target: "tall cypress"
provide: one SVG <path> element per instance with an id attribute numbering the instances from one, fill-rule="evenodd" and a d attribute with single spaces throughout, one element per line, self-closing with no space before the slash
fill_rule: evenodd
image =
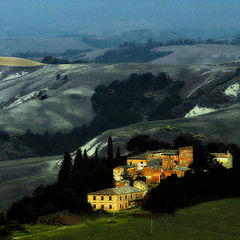
<path id="1" fill-rule="evenodd" d="M 114 167 L 116 167 L 122 164 L 121 160 L 120 149 L 121 148 L 117 147 L 116 158 L 115 156 L 114 163 Z"/>
<path id="2" fill-rule="evenodd" d="M 87 164 L 88 158 L 87 152 L 86 149 L 84 150 L 83 159 L 85 164 Z"/>
<path id="3" fill-rule="evenodd" d="M 113 151 L 112 138 L 110 135 L 108 138 L 108 161 L 111 162 L 113 161 Z"/>
<path id="4" fill-rule="evenodd" d="M 96 148 L 95 151 L 94 160 L 97 161 L 99 160 L 98 153 L 98 148 Z"/>
<path id="5" fill-rule="evenodd" d="M 120 153 L 120 149 L 121 148 L 117 147 L 116 158 L 116 159 L 120 159 L 121 158 Z"/>
<path id="6" fill-rule="evenodd" d="M 81 149 L 78 149 L 75 157 L 73 167 L 73 171 L 77 171 L 82 169 L 81 168 L 83 167 L 83 160 L 82 153 Z"/>
<path id="7" fill-rule="evenodd" d="M 65 152 L 64 159 L 60 168 L 58 178 L 58 183 L 63 184 L 68 182 L 70 178 L 72 169 L 72 159 L 69 152 Z"/>

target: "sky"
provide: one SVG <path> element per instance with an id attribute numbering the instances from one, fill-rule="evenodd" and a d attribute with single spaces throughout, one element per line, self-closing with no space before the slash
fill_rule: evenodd
<path id="1" fill-rule="evenodd" d="M 70 33 L 80 33 L 84 32 L 91 33 L 104 33 L 121 32 L 130 30 L 146 28 L 179 30 L 180 29 L 206 30 L 217 29 L 222 32 L 240 28 L 239 14 L 240 4 L 240 0 L 0 0 L 0 35 L 8 34 L 9 35 L 35 35 L 42 34 L 50 35 Z"/>

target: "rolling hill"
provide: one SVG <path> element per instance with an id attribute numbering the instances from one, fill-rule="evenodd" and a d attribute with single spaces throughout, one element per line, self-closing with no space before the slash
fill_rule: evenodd
<path id="1" fill-rule="evenodd" d="M 42 133 L 47 130 L 51 132 L 64 131 L 70 130 L 74 127 L 87 123 L 93 119 L 94 114 L 90 100 L 96 86 L 100 84 L 108 84 L 115 80 L 124 80 L 128 78 L 131 73 L 142 73 L 151 72 L 155 75 L 164 72 L 168 73 L 172 79 L 177 79 L 185 82 L 185 86 L 180 92 L 182 98 L 186 98 L 192 95 L 194 91 L 200 88 L 210 86 L 210 89 L 225 81 L 225 88 L 239 80 L 231 80 L 236 76 L 236 72 L 240 64 L 236 62 L 226 64 L 206 65 L 193 66 L 179 65 L 163 65 L 148 63 L 132 63 L 110 64 L 87 64 L 47 65 L 32 67 L 22 67 L 0 66 L 0 127 L 12 134 L 22 133 L 29 129 L 33 131 Z"/>
<path id="2" fill-rule="evenodd" d="M 153 215 L 151 219 L 149 212 L 138 209 L 134 209 L 108 216 L 100 216 L 96 218 L 90 218 L 83 222 L 76 225 L 68 226 L 44 226 L 40 225 L 30 226 L 30 233 L 26 234 L 20 233 L 15 233 L 13 238 L 23 240 L 28 239 L 32 240 L 47 239 L 51 240 L 60 239 L 68 239 L 72 240 L 83 239 L 94 239 L 98 240 L 119 239 L 152 239 L 156 240 L 161 239 L 170 239 L 174 240 L 191 239 L 200 240 L 209 239 L 226 240 L 230 239 L 235 240 L 239 239 L 240 229 L 239 221 L 240 219 L 239 214 L 240 198 L 229 198 L 220 200 L 203 203 L 195 206 L 179 210 L 174 215 L 163 215 L 157 216 Z"/>
<path id="3" fill-rule="evenodd" d="M 173 142 L 177 133 L 191 133 L 198 136 L 204 140 L 204 142 L 215 141 L 222 141 L 228 143 L 232 143 L 239 144 L 240 133 L 239 129 L 240 107 L 240 103 L 224 109 L 211 113 L 191 118 L 186 118 L 160 121 L 144 122 L 131 125 L 122 128 L 109 130 L 96 137 L 81 147 L 82 150 L 86 149 L 89 156 L 93 156 L 96 147 L 97 147 L 100 155 L 106 156 L 107 152 L 107 141 L 109 136 L 112 136 L 113 141 L 114 153 L 116 152 L 117 147 L 119 147 L 122 155 L 127 153 L 126 146 L 127 141 L 132 137 L 139 134 L 144 134 L 149 135 L 153 138 L 163 141 Z M 43 184 L 52 183 L 56 181 L 60 162 L 63 156 L 52 156 L 50 157 L 41 157 L 4 161 L 0 161 L 0 173 L 2 184 L 0 190 L 1 199 L 0 206 L 0 211 L 9 207 L 12 202 L 32 192 L 38 185 Z"/>
<path id="4" fill-rule="evenodd" d="M 20 134 L 29 129 L 33 131 L 42 133 L 47 130 L 54 132 L 59 131 L 68 131 L 75 127 L 89 122 L 94 116 L 90 100 L 96 86 L 100 84 L 108 84 L 114 80 L 126 80 L 131 73 L 137 73 L 152 72 L 155 76 L 161 72 L 167 72 L 173 80 L 177 79 L 185 82 L 185 86 L 180 92 L 182 99 L 199 96 L 200 102 L 211 101 L 207 93 L 218 90 L 225 94 L 226 89 L 233 92 L 233 86 L 239 83 L 239 60 L 229 63 L 221 64 L 189 66 L 185 65 L 162 65 L 150 63 L 90 64 L 47 65 L 30 67 L 0 66 L 1 77 L 0 92 L 0 127 L 13 135 Z M 177 132 L 190 132 L 200 136 L 206 141 L 218 140 L 238 144 L 240 135 L 238 130 L 240 113 L 240 105 L 238 101 L 238 91 L 236 86 L 235 95 L 228 95 L 230 100 L 228 108 L 223 105 L 211 113 L 191 118 L 179 118 L 168 120 L 142 122 L 117 129 L 108 130 L 81 147 L 88 150 L 88 154 L 92 156 L 97 146 L 101 155 L 106 153 L 106 143 L 108 136 L 112 136 L 115 149 L 119 145 L 122 155 L 126 153 L 125 146 L 127 141 L 132 137 L 138 134 L 147 134 L 160 140 L 172 142 Z M 0 175 L 2 176 L 1 201 L 8 203 L 0 206 L 0 208 L 6 208 L 14 201 L 28 194 L 41 183 L 46 183 L 47 176 L 49 183 L 56 180 L 58 168 L 59 156 L 12 161 L 0 161 Z M 28 186 L 26 191 L 18 190 L 20 186 Z M 206 102 L 207 107 L 211 107 L 214 103 Z M 40 170 L 40 165 L 44 175 L 44 179 Z M 199 90 L 204 93 L 199 95 Z M 12 175 L 11 179 L 5 178 Z"/>
<path id="5" fill-rule="evenodd" d="M 188 64 L 192 65 L 201 64 L 210 64 L 225 63 L 230 62 L 239 58 L 240 56 L 240 45 L 228 45 L 206 44 L 199 44 L 197 45 L 183 45 L 160 47 L 152 49 L 152 51 L 157 52 L 168 51 L 172 51 L 173 53 L 169 55 L 162 58 L 156 59 L 152 61 L 153 63 L 164 64 Z"/>
<path id="6" fill-rule="evenodd" d="M 97 147 L 101 155 L 107 155 L 107 141 L 109 136 L 112 136 L 115 149 L 120 146 L 121 154 L 127 154 L 126 144 L 129 139 L 139 134 L 145 134 L 161 141 L 167 141 L 172 143 L 177 133 L 191 133 L 194 135 L 199 135 L 205 142 L 216 141 L 222 141 L 228 143 L 234 143 L 239 145 L 240 133 L 239 129 L 240 107 L 240 103 L 227 108 L 219 110 L 214 112 L 199 116 L 190 118 L 186 118 L 158 121 L 144 122 L 130 125 L 122 128 L 109 130 L 96 137 L 81 147 L 82 150 L 86 149 L 89 156 L 92 156 L 95 152 L 95 148 Z"/>
<path id="7" fill-rule="evenodd" d="M 0 66 L 5 66 L 22 67 L 29 67 L 40 66 L 44 64 L 38 62 L 29 60 L 27 59 L 11 57 L 0 57 Z"/>

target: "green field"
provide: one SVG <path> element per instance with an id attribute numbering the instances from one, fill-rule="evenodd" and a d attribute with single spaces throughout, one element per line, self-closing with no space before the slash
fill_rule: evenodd
<path id="1" fill-rule="evenodd" d="M 226 199 L 204 203 L 193 207 L 180 210 L 173 215 L 169 215 L 153 216 L 152 221 L 151 222 L 151 217 L 133 217 L 133 211 L 131 210 L 112 216 L 99 217 L 95 219 L 88 220 L 78 225 L 58 227 L 56 226 L 48 226 L 40 225 L 30 226 L 30 233 L 24 236 L 19 233 L 14 233 L 14 238 L 23 240 L 28 239 L 41 240 L 45 239 L 52 240 L 68 240 L 91 239 L 97 240 L 104 239 L 124 240 L 131 239 L 141 239 L 176 240 L 199 240 L 197 239 L 206 240 L 210 239 L 225 240 L 240 240 L 240 198 L 233 198 L 231 199 Z"/>

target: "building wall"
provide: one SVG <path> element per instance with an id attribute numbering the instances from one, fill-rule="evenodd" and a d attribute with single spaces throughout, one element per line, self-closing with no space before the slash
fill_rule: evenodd
<path id="1" fill-rule="evenodd" d="M 218 162 L 222 163 L 222 165 L 226 168 L 232 168 L 233 166 L 232 160 L 232 156 L 233 155 L 229 156 L 226 158 L 215 158 Z"/>
<path id="2" fill-rule="evenodd" d="M 173 170 L 174 174 L 178 175 L 176 176 L 179 177 L 183 177 L 185 174 L 185 172 L 178 170 L 174 170 L 174 172 Z"/>
<path id="3" fill-rule="evenodd" d="M 193 161 L 193 147 L 191 146 L 187 147 L 183 147 L 179 148 L 179 164 L 180 166 L 184 166 L 188 167 Z"/>
<path id="4" fill-rule="evenodd" d="M 129 166 L 142 164 L 147 165 L 147 160 L 145 159 L 127 159 L 127 165 L 129 165 Z"/>
<path id="5" fill-rule="evenodd" d="M 170 169 L 174 167 L 175 166 L 174 161 L 175 163 L 174 158 L 164 158 L 162 161 L 162 165 L 163 169 Z"/>
<path id="6" fill-rule="evenodd" d="M 143 191 L 145 197 L 145 195 L 146 195 L 148 191 L 148 187 L 147 183 L 146 183 L 142 181 L 134 181 L 133 186 L 134 187 L 139 189 Z"/>
<path id="7" fill-rule="evenodd" d="M 125 172 L 124 167 L 120 166 L 113 169 L 113 177 L 115 182 L 121 181 L 123 180 L 124 170 Z"/>
<path id="8" fill-rule="evenodd" d="M 144 195 L 144 194 L 143 190 L 142 192 L 127 194 L 118 195 L 96 195 L 88 194 L 88 202 L 90 203 L 94 210 L 98 210 L 102 209 L 102 205 L 104 206 L 103 209 L 104 210 L 110 212 L 112 212 L 124 210 L 129 208 L 133 206 L 135 206 L 135 201 L 138 200 L 142 199 Z M 109 198 L 109 197 L 111 196 L 112 197 L 110 201 Z M 95 195 L 96 199 L 94 201 L 94 197 Z M 110 204 L 113 207 L 111 208 L 110 209 Z M 102 201 L 102 197 L 104 198 Z"/>

